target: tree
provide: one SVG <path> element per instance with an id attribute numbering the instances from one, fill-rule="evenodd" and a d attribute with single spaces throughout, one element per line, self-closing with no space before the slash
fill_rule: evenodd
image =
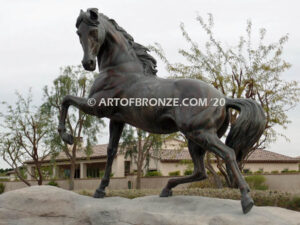
<path id="1" fill-rule="evenodd" d="M 3 131 L 0 136 L 0 147 L 1 155 L 5 162 L 13 168 L 18 178 L 30 187 L 30 183 L 26 179 L 25 172 L 38 181 L 38 185 L 42 185 L 44 177 L 41 162 L 52 153 L 51 148 L 49 145 L 51 137 L 50 133 L 53 129 L 51 119 L 43 113 L 42 108 L 34 106 L 32 106 L 32 97 L 30 92 L 27 98 L 22 97 L 21 95 L 17 93 L 18 99 L 15 105 L 11 105 L 6 102 L 1 103 L 6 106 L 8 112 L 0 114 L 3 120 L 3 124 L 2 125 Z M 29 160 L 32 161 L 36 171 L 30 171 L 24 163 Z"/>
<path id="2" fill-rule="evenodd" d="M 76 152 L 83 149 L 88 157 L 92 152 L 92 145 L 97 142 L 97 135 L 104 124 L 102 119 L 85 114 L 79 110 L 77 114 L 73 111 L 70 112 L 66 120 L 67 124 L 67 128 L 74 137 L 74 144 L 69 147 L 62 141 L 58 133 L 58 132 L 53 133 L 51 144 L 52 148 L 58 152 L 63 151 L 70 160 L 70 178 L 69 189 L 74 190 L 74 180 L 76 165 Z M 95 74 L 86 71 L 80 66 L 67 66 L 61 69 L 61 75 L 53 81 L 53 86 L 51 87 L 46 86 L 44 89 L 45 102 L 43 106 L 48 115 L 53 118 L 54 124 L 57 129 L 58 126 L 58 119 L 61 109 L 61 103 L 65 95 L 72 95 L 82 97 L 87 97 L 90 88 L 95 77 Z M 85 141 L 84 143 L 83 137 Z"/>
<path id="3" fill-rule="evenodd" d="M 148 133 L 138 128 L 133 127 L 128 125 L 127 124 L 124 128 L 121 138 L 121 152 L 125 152 L 125 158 L 130 158 L 135 164 L 137 168 L 136 189 L 141 189 L 141 178 L 143 174 L 143 169 L 148 166 L 150 154 L 154 154 L 158 152 L 161 148 L 163 141 L 163 135 L 155 134 Z"/>
<path id="4" fill-rule="evenodd" d="M 195 19 L 199 22 L 202 30 L 207 34 L 208 38 L 203 48 L 189 36 L 183 23 L 180 26 L 183 36 L 189 45 L 190 49 L 179 49 L 179 53 L 186 59 L 187 64 L 181 63 L 171 63 L 167 58 L 161 46 L 157 43 L 150 48 L 155 51 L 165 64 L 168 71 L 171 77 L 190 78 L 199 79 L 207 82 L 211 84 L 225 95 L 232 98 L 250 98 L 258 101 L 266 112 L 267 122 L 265 131 L 262 137 L 249 152 L 249 153 L 243 156 L 240 166 L 242 168 L 245 160 L 256 148 L 264 148 L 269 144 L 276 141 L 279 135 L 288 139 L 285 135 L 275 130 L 275 126 L 285 128 L 292 121 L 288 120 L 287 112 L 295 106 L 299 100 L 299 87 L 297 81 L 287 81 L 282 78 L 282 74 L 292 66 L 283 59 L 283 48 L 288 40 L 288 35 L 283 35 L 277 42 L 265 44 L 266 29 L 261 28 L 259 32 L 259 37 L 258 44 L 254 45 L 252 35 L 252 25 L 251 21 L 247 21 L 246 36 L 241 36 L 238 43 L 232 47 L 227 47 L 220 41 L 216 39 L 213 30 L 214 21 L 213 16 L 209 13 L 207 23 L 200 15 Z M 217 158 L 219 169 L 226 179 L 226 173 L 222 161 Z M 237 111 L 231 110 L 231 124 L 235 121 L 238 115 Z"/>

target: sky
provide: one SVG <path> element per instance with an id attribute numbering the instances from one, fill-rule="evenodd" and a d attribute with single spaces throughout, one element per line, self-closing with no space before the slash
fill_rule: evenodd
<path id="1" fill-rule="evenodd" d="M 0 100 L 12 103 L 16 100 L 15 91 L 25 94 L 31 87 L 35 103 L 39 105 L 42 101 L 42 88 L 47 85 L 51 85 L 52 81 L 58 76 L 60 67 L 80 64 L 82 57 L 82 50 L 76 33 L 75 22 L 80 10 L 90 8 L 98 8 L 100 12 L 114 19 L 130 34 L 134 37 L 137 42 L 147 46 L 156 42 L 161 44 L 166 53 L 168 59 L 172 62 L 180 62 L 184 60 L 178 53 L 178 49 L 187 47 L 180 31 L 179 25 L 182 21 L 193 39 L 200 43 L 204 43 L 204 33 L 195 19 L 198 14 L 205 18 L 209 12 L 214 15 L 216 37 L 229 46 L 234 45 L 240 36 L 245 34 L 246 20 L 251 19 L 253 26 L 253 33 L 257 33 L 260 27 L 267 28 L 267 40 L 271 42 L 276 41 L 284 34 L 289 33 L 290 38 L 285 47 L 284 54 L 285 59 L 292 64 L 292 68 L 282 75 L 285 80 L 299 80 L 300 66 L 300 58 L 299 1 L 265 0 L 228 0 L 224 1 L 208 0 L 189 0 L 181 1 L 167 0 L 161 1 L 153 0 L 149 1 L 143 0 L 81 0 L 64 1 L 60 0 L 43 1 L 29 0 L 1 0 L 0 20 Z M 300 156 L 300 120 L 299 116 L 300 106 L 287 113 L 292 122 L 285 131 L 278 127 L 279 132 L 283 133 L 290 139 L 290 143 L 281 138 L 267 149 L 275 152 L 291 156 Z M 158 60 L 158 77 L 168 77 L 167 73 L 162 62 Z M 99 138 L 99 143 L 108 143 L 108 132 L 106 127 Z M 0 168 L 8 166 L 0 159 Z M 6 110 L 1 106 L 0 111 Z"/>

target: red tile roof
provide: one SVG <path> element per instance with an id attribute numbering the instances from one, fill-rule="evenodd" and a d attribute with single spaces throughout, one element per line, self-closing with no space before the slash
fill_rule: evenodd
<path id="1" fill-rule="evenodd" d="M 266 150 L 261 149 L 257 149 L 251 154 L 247 160 L 248 163 L 262 163 L 266 162 L 275 163 L 295 163 L 299 161 L 298 159 L 284 155 L 273 152 Z M 169 149 L 162 151 L 160 159 L 163 161 L 167 161 L 171 162 L 174 161 L 187 160 L 191 160 L 188 150 L 185 150 L 177 152 L 173 150 Z"/>
<path id="2" fill-rule="evenodd" d="M 182 146 L 182 142 L 178 140 L 171 140 L 165 142 L 162 147 L 161 151 L 157 153 L 153 152 L 149 153 L 154 157 L 166 162 L 177 162 L 183 160 L 191 160 L 191 158 L 187 148 Z M 257 149 L 250 155 L 247 161 L 248 163 L 263 162 L 269 162 L 294 163 L 299 161 L 299 159 L 280 154 L 266 150 L 261 149 Z M 91 159 L 107 158 L 107 144 L 102 144 L 100 145 L 95 145 L 93 148 L 93 153 L 88 157 Z M 69 160 L 64 152 L 60 152 L 58 156 L 56 157 L 56 161 L 62 161 Z M 83 159 L 81 160 L 88 159 L 84 151 L 77 151 L 77 159 Z M 50 161 L 50 157 L 47 157 L 44 162 Z M 30 163 L 31 161 L 26 162 Z"/>
<path id="3" fill-rule="evenodd" d="M 296 159 L 292 157 L 277 153 L 266 150 L 261 149 L 257 149 L 250 155 L 247 161 L 250 162 L 297 162 L 297 159 Z"/>

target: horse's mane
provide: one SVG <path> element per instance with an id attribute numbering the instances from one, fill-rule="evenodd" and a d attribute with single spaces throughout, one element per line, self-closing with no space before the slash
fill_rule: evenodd
<path id="1" fill-rule="evenodd" d="M 101 13 L 97 12 L 99 11 L 95 9 L 88 9 L 88 11 L 90 10 L 94 10 L 99 14 L 99 18 L 103 18 L 109 22 L 116 30 L 122 33 L 122 34 L 128 42 L 135 52 L 135 53 L 142 64 L 144 69 L 144 75 L 150 76 L 148 75 L 156 76 L 157 71 L 156 66 L 157 68 L 157 63 L 155 59 L 148 53 L 149 49 L 142 45 L 134 41 L 133 37 L 129 34 L 121 27 L 119 26 L 115 20 L 111 19 L 105 15 Z M 97 23 L 89 18 L 89 17 L 82 13 L 80 13 L 76 23 L 76 27 L 78 27 L 81 22 L 84 21 L 88 24 L 93 26 L 97 26 Z"/>

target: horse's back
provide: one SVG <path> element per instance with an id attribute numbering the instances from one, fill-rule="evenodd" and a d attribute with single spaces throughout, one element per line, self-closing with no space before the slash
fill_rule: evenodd
<path id="1" fill-rule="evenodd" d="M 179 130 L 183 132 L 191 130 L 208 129 L 218 130 L 222 125 L 225 119 L 226 113 L 225 100 L 225 96 L 219 91 L 210 85 L 204 82 L 199 80 L 187 79 L 180 79 L 175 82 L 175 90 L 178 94 L 180 99 L 187 99 L 185 102 L 189 104 L 188 106 L 182 105 L 175 109 L 175 113 L 174 116 Z"/>
<path id="2" fill-rule="evenodd" d="M 179 79 L 174 82 L 176 90 L 183 95 L 180 97 L 191 98 L 224 98 L 224 96 L 222 93 L 212 86 L 200 80 L 192 79 Z"/>

